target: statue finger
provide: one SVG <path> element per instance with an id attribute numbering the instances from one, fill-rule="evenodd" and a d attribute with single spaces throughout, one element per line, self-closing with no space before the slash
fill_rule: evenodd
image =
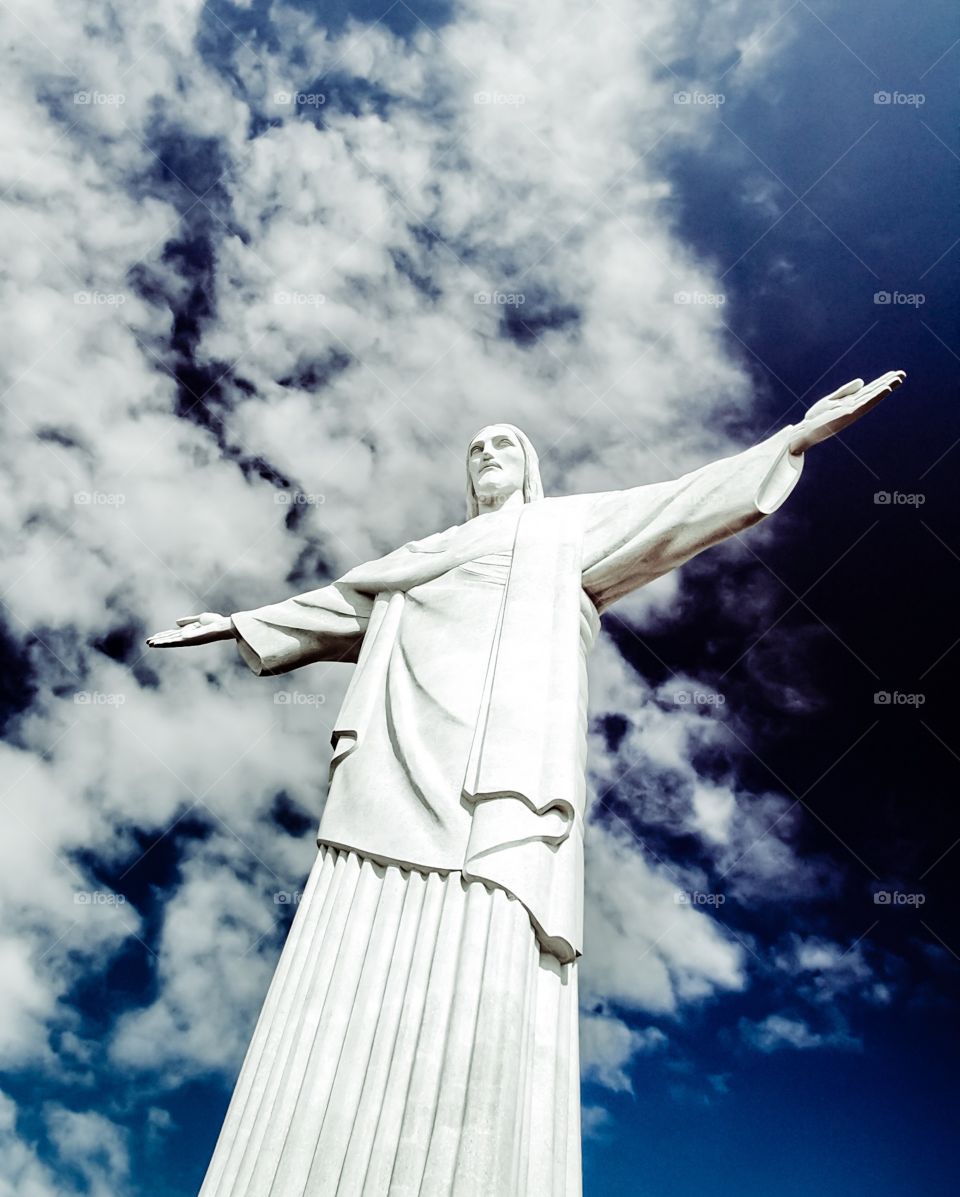
<path id="1" fill-rule="evenodd" d="M 888 373 L 869 383 L 857 398 L 866 402 L 880 398 L 890 393 L 899 386 L 902 380 L 894 373 Z"/>
<path id="2" fill-rule="evenodd" d="M 848 397 L 855 394 L 863 388 L 864 382 L 862 378 L 857 378 L 850 381 L 826 397 L 826 400 L 833 401 Z"/>
<path id="3" fill-rule="evenodd" d="M 896 371 L 889 371 L 878 379 L 876 383 L 882 383 L 891 391 L 897 388 L 902 384 L 906 377 L 906 373 L 900 369 Z"/>
<path id="4" fill-rule="evenodd" d="M 178 630 L 166 630 L 154 634 L 147 638 L 146 644 L 151 647 L 160 647 L 172 643 L 177 643 L 182 642 L 183 634 Z"/>
<path id="5" fill-rule="evenodd" d="M 201 615 L 194 615 L 192 616 L 179 618 L 175 621 L 178 627 L 182 627 L 191 624 L 200 624 L 201 620 Z"/>

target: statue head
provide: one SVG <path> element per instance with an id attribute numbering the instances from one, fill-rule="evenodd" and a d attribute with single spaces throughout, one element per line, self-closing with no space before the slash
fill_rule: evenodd
<path id="1" fill-rule="evenodd" d="M 507 423 L 498 423 L 483 428 L 471 439 L 467 452 L 467 519 L 474 518 L 484 508 L 492 508 L 498 505 L 520 490 L 525 503 L 542 499 L 543 493 L 537 453 L 529 439 L 519 428 Z"/>

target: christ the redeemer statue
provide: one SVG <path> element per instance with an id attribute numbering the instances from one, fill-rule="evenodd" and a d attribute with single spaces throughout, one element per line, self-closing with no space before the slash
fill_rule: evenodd
<path id="1" fill-rule="evenodd" d="M 860 418 L 906 377 L 898 370 L 866 386 L 858 379 L 813 406 L 802 420 L 740 453 L 671 480 L 618 491 L 544 498 L 534 447 L 513 424 L 495 424 L 480 430 L 467 447 L 467 520 L 353 569 L 331 584 L 256 610 L 188 617 L 146 642 L 157 648 L 233 639 L 253 673 L 269 677 L 319 660 L 357 663 L 334 729 L 330 787 L 318 833 L 319 850 L 250 1045 L 200 1194 L 208 1197 L 575 1197 L 581 1192 L 577 958 L 581 954 L 588 654 L 609 604 L 775 511 L 797 483 L 806 450 Z"/>

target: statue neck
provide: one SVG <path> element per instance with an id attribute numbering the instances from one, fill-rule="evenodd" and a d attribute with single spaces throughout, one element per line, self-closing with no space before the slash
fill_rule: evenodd
<path id="1" fill-rule="evenodd" d="M 478 498 L 478 514 L 481 515 L 516 506 L 523 506 L 524 501 L 522 489 L 518 489 L 507 494 L 490 496 L 486 498 Z"/>

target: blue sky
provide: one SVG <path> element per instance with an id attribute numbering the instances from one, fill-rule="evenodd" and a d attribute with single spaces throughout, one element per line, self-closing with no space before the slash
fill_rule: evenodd
<path id="1" fill-rule="evenodd" d="M 857 428 L 809 453 L 800 484 L 773 519 L 613 608 L 591 665 L 591 815 L 582 1011 L 585 1193 L 939 1195 L 955 1176 L 958 925 L 954 887 L 959 747 L 952 723 L 960 539 L 953 481 L 958 456 L 956 15 L 948 3 L 651 3 L 466 4 L 173 4 L 160 11 L 87 5 L 83 27 L 68 5 L 50 1 L 3 10 L 8 60 L 0 182 L 5 238 L 3 606 L 0 610 L 4 930 L 0 942 L 0 1194 L 187 1197 L 197 1190 L 292 909 L 275 898 L 302 886 L 323 794 L 328 728 L 350 669 L 316 666 L 287 680 L 258 681 L 222 647 L 151 658 L 142 637 L 194 609 L 241 610 L 320 584 L 354 563 L 461 518 L 461 446 L 481 423 L 510 418 L 538 443 L 548 492 L 600 490 L 673 476 L 759 439 L 850 378 L 905 368 L 908 383 Z M 313 700 L 277 707 L 284 686 Z"/>

